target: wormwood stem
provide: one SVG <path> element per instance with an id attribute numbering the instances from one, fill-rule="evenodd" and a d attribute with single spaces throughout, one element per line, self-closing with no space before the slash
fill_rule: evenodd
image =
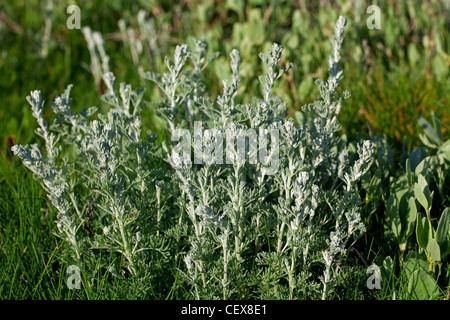
<path id="1" fill-rule="evenodd" d="M 127 236 L 126 236 L 124 228 L 122 218 L 120 217 L 120 213 L 117 208 L 118 207 L 114 206 L 115 216 L 116 214 L 116 220 L 117 220 L 120 233 L 122 240 L 122 241 L 124 252 L 123 252 L 126 258 L 130 264 L 129 269 L 131 273 L 133 276 L 137 273 L 135 269 L 132 255 L 129 250 L 128 245 Z"/>
<path id="2" fill-rule="evenodd" d="M 326 269 L 324 273 L 324 284 L 322 296 L 322 300 L 326 300 L 327 295 L 329 290 L 331 277 L 330 274 L 331 265 L 327 264 L 326 267 Z"/>
<path id="3" fill-rule="evenodd" d="M 277 248 L 277 254 L 279 255 L 281 254 L 282 244 L 282 240 L 286 223 L 283 221 L 281 225 L 281 226 L 278 239 Z"/>
<path id="4" fill-rule="evenodd" d="M 157 207 L 157 233 L 156 231 L 157 236 L 159 236 L 160 228 L 161 210 L 160 202 L 161 196 L 161 188 L 157 185 L 156 184 L 156 189 Z"/>
<path id="5" fill-rule="evenodd" d="M 237 259 L 240 260 L 241 258 L 242 244 L 241 246 L 243 234 L 243 222 L 244 224 L 242 213 L 242 191 L 240 188 L 240 183 L 239 172 L 242 166 L 238 165 L 235 167 L 234 178 L 235 179 L 233 188 L 236 196 L 235 200 L 233 204 L 235 217 L 235 248 Z"/>
<path id="6" fill-rule="evenodd" d="M 293 251 L 292 249 L 291 260 L 291 265 L 289 275 L 289 299 L 292 300 L 293 298 L 293 293 L 296 286 L 294 277 L 296 265 L 296 263 L 297 247 L 294 247 Z"/>
<path id="7" fill-rule="evenodd" d="M 133 277 L 136 273 L 133 260 L 128 248 L 128 243 L 123 227 L 122 223 L 119 222 L 119 227 L 120 231 L 123 241 L 125 253 L 126 257 L 130 264 L 130 272 L 132 273 Z"/>
<path id="8" fill-rule="evenodd" d="M 80 264 L 81 264 L 81 258 L 80 251 L 78 247 L 78 244 L 75 238 L 74 240 L 73 238 L 72 245 L 76 255 L 77 262 Z"/>
<path id="9" fill-rule="evenodd" d="M 80 219 L 83 220 L 81 213 L 78 208 L 75 198 L 75 197 L 73 192 L 70 192 L 69 195 L 70 198 L 77 214 Z"/>
<path id="10" fill-rule="evenodd" d="M 224 273 L 222 282 L 223 290 L 223 299 L 226 300 L 228 299 L 228 251 L 228 233 L 227 233 L 224 238 L 223 250 L 224 268 Z"/>

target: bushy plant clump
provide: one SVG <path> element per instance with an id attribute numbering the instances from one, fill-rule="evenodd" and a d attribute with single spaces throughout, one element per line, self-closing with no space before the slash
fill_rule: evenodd
<path id="1" fill-rule="evenodd" d="M 231 51 L 231 79 L 223 80 L 223 92 L 214 100 L 205 90 L 201 75 L 214 56 L 206 56 L 206 42 L 196 39 L 194 47 L 177 46 L 173 62 L 166 58 L 168 73 L 145 72 L 141 75 L 156 84 L 165 97 L 154 103 L 165 122 L 172 144 L 151 134 L 144 135 L 140 115 L 145 106 L 144 91 L 123 83 L 117 89 L 112 72 L 102 76 L 108 90 L 101 100 L 112 106 L 107 114 L 98 114 L 98 120 L 89 121 L 96 108 L 85 108 L 78 114 L 71 112 L 70 87 L 50 104 L 57 118 L 51 125 L 44 119 L 44 102 L 39 91 L 33 91 L 27 99 L 39 126 L 36 132 L 45 142 L 45 153 L 36 145 L 26 146 L 16 145 L 11 149 L 41 181 L 49 199 L 58 212 L 56 234 L 64 244 L 62 261 L 80 267 L 84 287 L 99 287 L 106 271 L 107 279 L 122 278 L 124 291 L 137 298 L 158 284 L 161 278 L 183 281 L 190 297 L 197 299 L 228 299 L 257 298 L 266 299 L 327 298 L 333 289 L 336 268 L 365 229 L 360 216 L 361 205 L 358 183 L 372 164 L 373 146 L 371 140 L 362 141 L 353 152 L 339 136 L 340 127 L 338 117 L 343 101 L 351 95 L 339 88 L 343 70 L 338 66 L 346 19 L 339 16 L 332 39 L 333 49 L 329 57 L 329 78 L 315 81 L 321 97 L 302 109 L 311 115 L 311 120 L 296 125 L 292 119 L 287 119 L 286 103 L 273 93 L 274 84 L 292 65 L 279 66 L 283 47 L 275 43 L 268 52 L 259 54 L 266 73 L 259 77 L 262 97 L 253 97 L 250 104 L 237 104 L 236 99 L 241 81 L 240 69 L 241 59 L 238 50 Z M 181 153 L 179 147 L 188 145 L 185 137 L 194 137 L 194 161 L 190 161 L 191 150 Z M 226 150 L 225 159 L 215 152 Z M 185 67 L 188 60 L 192 60 L 192 68 Z M 175 143 L 182 135 L 184 141 Z"/>

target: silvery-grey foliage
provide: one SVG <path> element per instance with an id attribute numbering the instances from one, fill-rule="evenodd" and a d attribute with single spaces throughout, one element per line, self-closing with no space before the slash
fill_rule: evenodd
<path id="1" fill-rule="evenodd" d="M 104 258 L 99 258 L 102 252 L 119 255 L 122 272 L 130 275 L 130 279 L 151 280 L 156 267 L 164 271 L 166 261 L 184 261 L 177 271 L 192 289 L 193 298 L 226 299 L 256 296 L 260 298 L 294 299 L 307 289 L 325 300 L 333 289 L 334 269 L 365 229 L 361 219 L 358 183 L 372 164 L 373 144 L 368 140 L 357 146 L 356 161 L 352 158 L 339 136 L 340 125 L 337 118 L 343 101 L 351 94 L 337 91 L 343 72 L 338 65 L 346 20 L 341 16 L 336 24 L 327 80 L 316 80 L 321 98 L 302 109 L 311 114 L 313 122 L 295 124 L 287 115 L 286 103 L 272 92 L 276 83 L 293 65 L 280 66 L 283 47 L 275 43 L 267 53 L 259 54 L 266 73 L 259 77 L 263 97 L 253 99 L 253 104 L 237 104 L 238 91 L 241 81 L 239 51 L 233 50 L 230 55 L 231 79 L 223 80 L 223 92 L 213 100 L 202 81 L 202 72 L 217 54 L 207 55 L 207 46 L 203 39 L 195 39 L 193 49 L 184 44 L 176 47 L 173 63 L 166 57 L 167 74 L 147 72 L 141 75 L 156 84 L 165 95 L 158 105 L 159 115 L 166 121 L 169 134 L 177 138 L 181 136 L 193 138 L 194 161 L 186 154 L 179 154 L 179 146 L 162 142 L 162 148 L 156 148 L 151 137 L 142 138 L 141 113 L 143 109 L 144 90 L 121 83 L 117 91 L 113 73 L 102 75 L 108 91 L 101 99 L 113 107 L 106 115 L 98 114 L 99 120 L 87 121 L 96 109 L 87 107 L 77 114 L 71 111 L 70 87 L 50 105 L 58 117 L 50 128 L 43 116 L 44 103 L 39 91 L 33 91 L 28 99 L 40 127 L 35 132 L 45 140 L 46 157 L 37 146 L 14 146 L 13 151 L 42 181 L 50 200 L 58 212 L 57 235 L 63 239 L 74 260 L 87 268 L 93 266 L 96 258 L 104 260 L 105 269 L 114 270 Z M 62 152 L 67 145 L 74 145 L 78 154 L 69 156 Z M 90 231 L 86 211 L 95 222 Z M 312 270 L 321 264 L 322 275 Z M 93 273 L 86 283 L 93 284 L 95 280 Z M 188 60 L 192 61 L 192 68 L 187 68 Z M 240 143 L 245 149 L 233 148 Z"/>

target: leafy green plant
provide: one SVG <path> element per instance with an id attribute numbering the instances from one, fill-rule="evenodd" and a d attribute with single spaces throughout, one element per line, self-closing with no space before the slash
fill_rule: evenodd
<path id="1" fill-rule="evenodd" d="M 406 280 L 408 281 L 407 294 L 402 298 L 427 299 L 440 297 L 439 285 L 444 283 L 448 277 L 449 263 L 448 258 L 449 250 L 448 246 L 450 234 L 448 228 L 449 224 L 448 189 L 449 170 L 448 143 L 443 141 L 440 122 L 435 113 L 431 112 L 433 125 L 419 115 L 418 124 L 424 129 L 420 136 L 424 146 L 414 148 L 405 160 L 404 168 L 398 175 L 391 173 L 392 163 L 376 160 L 379 165 L 374 175 L 369 175 L 363 186 L 369 198 L 375 197 L 377 193 L 384 200 L 385 214 L 384 235 L 385 239 L 392 243 L 399 254 L 400 270 L 406 270 Z M 382 188 L 372 188 L 374 178 Z M 387 185 L 386 191 L 382 190 L 383 185 Z"/>
<path id="2" fill-rule="evenodd" d="M 443 142 L 440 122 L 432 111 L 433 126 L 419 115 L 418 123 L 424 128 L 424 134 L 419 134 L 425 147 L 417 147 L 413 149 L 407 158 L 403 156 L 404 168 L 399 175 L 393 170 L 392 159 L 387 144 L 378 137 L 373 139 L 377 140 L 383 157 L 376 157 L 377 167 L 374 174 L 367 176 L 363 186 L 370 198 L 379 193 L 385 201 L 386 215 L 386 229 L 388 233 L 388 237 L 393 236 L 403 257 L 407 249 L 408 242 L 417 226 L 416 220 L 422 221 L 420 208 L 424 208 L 427 230 L 431 238 L 436 231 L 430 226 L 437 217 L 438 221 L 440 214 L 446 207 L 445 203 L 449 200 L 446 197 L 449 163 L 448 152 L 448 142 Z M 387 191 L 374 187 L 374 183 L 380 186 L 387 184 Z"/>
<path id="3" fill-rule="evenodd" d="M 362 189 L 361 193 L 365 200 L 363 220 L 369 227 L 368 231 L 379 250 L 375 260 L 376 265 L 383 264 L 384 278 L 397 278 L 401 287 L 396 289 L 395 299 L 442 299 L 442 288 L 447 288 L 450 268 L 448 257 L 448 209 L 449 205 L 448 190 L 449 173 L 448 144 L 443 138 L 442 128 L 445 124 L 439 121 L 435 113 L 431 111 L 432 119 L 431 124 L 419 115 L 417 123 L 424 129 L 419 135 L 424 145 L 415 148 L 408 154 L 401 154 L 399 165 L 395 165 L 393 160 L 394 156 L 385 136 L 374 136 L 369 125 L 370 137 L 374 144 L 374 164 L 362 179 L 361 183 Z M 395 262 L 396 268 L 384 268 L 385 261 L 388 258 Z M 361 133 L 360 140 L 367 137 Z"/>

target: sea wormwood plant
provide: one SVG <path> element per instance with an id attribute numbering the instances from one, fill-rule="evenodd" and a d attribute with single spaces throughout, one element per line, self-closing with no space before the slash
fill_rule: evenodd
<path id="1" fill-rule="evenodd" d="M 204 45 L 197 41 L 195 50 L 190 53 L 186 46 L 177 47 L 173 66 L 166 59 L 170 74 L 160 75 L 149 72 L 142 75 L 155 83 L 167 94 L 160 111 L 167 120 L 173 140 L 178 141 L 181 127 L 194 136 L 194 155 L 202 154 L 200 162 L 191 163 L 179 155 L 180 143 L 171 152 L 166 148 L 168 161 L 176 172 L 181 190 L 186 199 L 185 210 L 194 230 L 189 239 L 191 250 L 185 258 L 188 279 L 195 289 L 196 298 L 218 297 L 220 291 L 224 300 L 240 287 L 250 263 L 258 264 L 258 290 L 263 297 L 290 298 L 298 297 L 298 289 L 311 284 L 303 280 L 310 278 L 310 270 L 317 253 L 321 253 L 324 264 L 322 299 L 326 298 L 333 285 L 332 268 L 347 252 L 350 239 L 357 239 L 365 229 L 360 217 L 357 183 L 371 165 L 373 150 L 371 141 L 365 141 L 357 147 L 358 159 L 351 165 L 349 153 L 336 134 L 340 129 L 337 117 L 343 100 L 349 97 L 349 92 L 338 93 L 342 72 L 338 65 L 346 20 L 340 16 L 335 28 L 335 34 L 332 39 L 333 49 L 329 59 L 330 76 L 327 82 L 316 80 L 322 98 L 312 104 L 305 106 L 304 110 L 311 113 L 314 119 L 312 127 L 302 123 L 298 128 L 291 119 L 285 119 L 286 106 L 279 97 L 272 94 L 273 85 L 292 65 L 278 67 L 283 48 L 275 43 L 268 54 L 259 54 L 267 73 L 259 77 L 263 94 L 262 98 L 253 98 L 254 104 L 238 105 L 235 101 L 240 82 L 240 55 L 235 49 L 231 53 L 232 80 L 223 80 L 223 92 L 213 103 L 209 98 L 199 97 L 201 85 L 196 77 L 194 82 L 178 77 L 188 57 L 204 57 Z M 213 161 L 212 151 L 222 150 L 223 146 L 245 134 L 250 129 L 264 131 L 276 129 L 280 134 L 279 140 L 274 139 L 266 163 L 246 163 L 238 160 L 234 150 L 225 156 L 234 162 Z M 276 173 L 270 175 L 265 164 L 273 159 L 275 150 L 280 152 L 280 162 Z M 199 133 L 191 124 L 195 120 L 204 122 L 210 129 Z M 195 70 L 205 69 L 207 59 L 194 59 Z M 252 154 L 262 150 L 252 149 L 249 136 L 246 153 L 250 160 Z M 183 85 L 187 87 L 178 94 L 176 88 Z M 196 94 L 191 96 L 192 84 L 195 83 Z M 284 278 L 288 284 L 288 291 L 281 284 Z"/>
<path id="2" fill-rule="evenodd" d="M 373 149 L 371 141 L 365 141 L 357 146 L 357 156 L 353 157 L 337 134 L 340 128 L 337 118 L 343 101 L 351 94 L 337 91 L 343 73 L 338 65 L 346 20 L 339 16 L 332 39 L 333 49 L 329 59 L 330 76 L 326 81 L 316 80 L 321 98 L 302 109 L 311 114 L 314 120 L 311 124 L 301 123 L 296 126 L 292 119 L 286 119 L 286 103 L 272 92 L 276 81 L 293 66 L 279 67 L 283 48 L 275 43 L 267 54 L 259 54 L 267 74 L 259 77 L 262 88 L 262 98 L 254 97 L 251 104 L 237 104 L 236 97 L 241 81 L 239 52 L 234 50 L 230 53 L 232 78 L 223 82 L 223 92 L 214 101 L 205 91 L 206 86 L 202 82 L 202 72 L 217 54 L 206 56 L 206 42 L 195 39 L 192 51 L 186 45 L 176 46 L 174 63 L 165 58 L 169 72 L 161 75 L 148 71 L 141 76 L 154 82 L 164 94 L 163 100 L 153 104 L 165 121 L 173 142 L 177 142 L 183 132 L 194 137 L 194 164 L 179 153 L 180 145 L 163 143 L 163 149 L 156 149 L 152 137 L 141 138 L 142 125 L 140 115 L 144 106 L 142 89 L 134 90 L 123 82 L 117 93 L 112 72 L 102 76 L 108 89 L 102 100 L 114 107 L 108 113 L 89 123 L 88 119 L 96 110 L 84 108 L 78 115 L 71 111 L 70 87 L 50 105 L 58 117 L 51 127 L 43 117 L 44 102 L 39 91 L 33 91 L 27 99 L 39 124 L 36 133 L 45 140 L 46 159 L 37 145 L 27 146 L 16 145 L 11 149 L 42 182 L 50 200 L 58 212 L 56 233 L 66 244 L 67 259 L 83 267 L 87 286 L 95 286 L 95 271 L 106 267 L 114 277 L 116 268 L 128 276 L 128 281 L 136 280 L 141 293 L 151 281 L 157 268 L 164 270 L 164 261 L 172 259 L 178 267 L 177 271 L 192 289 L 189 293 L 196 299 L 264 298 L 293 299 L 303 296 L 327 298 L 333 288 L 333 267 L 341 261 L 354 241 L 365 231 L 359 212 L 360 201 L 357 184 L 371 165 Z M 244 161 L 238 149 L 227 148 L 225 161 L 215 161 L 211 153 L 240 140 L 246 146 L 245 155 L 250 159 L 258 152 L 264 151 L 260 162 Z M 253 148 L 255 136 L 244 136 L 250 128 L 259 133 L 259 147 Z M 107 261 L 104 252 L 117 256 L 120 263 Z M 267 165 L 272 161 L 278 161 L 275 172 Z M 192 60 L 193 68 L 184 67 L 188 60 Z M 197 130 L 199 120 L 206 130 Z M 260 148 L 268 144 L 270 135 L 270 150 Z M 71 144 L 77 153 L 70 153 Z M 180 257 L 185 265 L 177 264 Z M 89 224 L 85 215 L 89 210 Z"/>

